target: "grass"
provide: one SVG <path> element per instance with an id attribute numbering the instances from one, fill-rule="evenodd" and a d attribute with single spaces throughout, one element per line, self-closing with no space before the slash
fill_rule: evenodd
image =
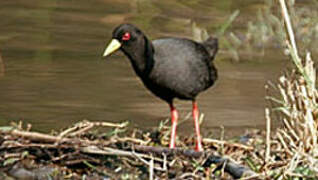
<path id="1" fill-rule="evenodd" d="M 233 31 L 231 27 L 237 18 L 240 18 L 238 9 L 229 16 L 227 21 L 218 28 L 216 35 L 220 41 L 220 49 L 225 52 L 221 54 L 235 61 L 248 60 L 262 59 L 267 51 L 271 53 L 278 48 L 283 49 L 287 47 L 285 40 L 288 39 L 288 35 L 286 34 L 282 19 L 281 12 L 278 8 L 278 1 L 270 0 L 264 1 L 264 6 L 257 11 L 255 20 L 248 21 L 244 31 Z M 293 27 L 295 30 L 294 38 L 299 45 L 298 47 L 300 51 L 301 55 L 306 55 L 306 51 L 311 51 L 314 55 L 318 55 L 318 48 L 314 48 L 318 46 L 318 17 L 318 1 L 314 0 L 309 1 L 305 7 L 300 4 L 296 4 L 294 0 L 289 0 L 286 5 L 289 9 L 289 14 L 293 21 Z M 197 39 L 197 32 L 198 27 L 197 26 L 193 29 L 194 39 Z M 200 28 L 202 33 L 207 30 Z"/>

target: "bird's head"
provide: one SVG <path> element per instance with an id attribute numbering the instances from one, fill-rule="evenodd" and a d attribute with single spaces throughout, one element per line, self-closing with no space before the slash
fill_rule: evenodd
<path id="1" fill-rule="evenodd" d="M 116 50 L 121 49 L 127 52 L 128 51 L 133 51 L 134 48 L 136 48 L 136 44 L 138 44 L 142 43 L 144 36 L 142 32 L 136 27 L 130 24 L 122 24 L 117 27 L 114 30 L 112 34 L 112 39 L 111 41 L 105 50 L 103 56 L 105 57 L 111 54 L 116 51 Z"/>

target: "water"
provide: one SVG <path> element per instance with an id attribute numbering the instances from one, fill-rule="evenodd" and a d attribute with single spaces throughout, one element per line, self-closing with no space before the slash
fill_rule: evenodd
<path id="1" fill-rule="evenodd" d="M 153 1 L 139 0 L 127 1 L 101 0 L 83 1 L 33 0 L 29 1 L 11 0 L 0 2 L 0 49 L 5 66 L 6 73 L 0 79 L 0 125 L 7 125 L 10 121 L 21 120 L 33 124 L 34 128 L 43 131 L 64 128 L 82 119 L 118 122 L 130 120 L 133 126 L 152 127 L 157 126 L 159 122 L 169 117 L 169 108 L 165 103 L 152 95 L 135 75 L 127 59 L 119 52 L 104 61 L 101 57 L 103 51 L 110 39 L 113 28 L 123 22 L 132 22 L 142 29 L 152 39 L 164 36 L 178 36 L 191 38 L 191 20 L 213 32 L 217 29 L 234 10 L 241 9 L 241 15 L 234 27 L 237 31 L 243 29 L 242 21 L 246 22 L 254 17 L 258 7 L 262 6 L 261 1 L 220 1 L 214 0 L 184 1 Z M 264 127 L 265 85 L 266 81 L 276 79 L 284 63 L 280 58 L 266 57 L 259 60 L 236 63 L 222 59 L 222 49 L 216 59 L 216 65 L 219 71 L 219 79 L 216 86 L 199 95 L 198 101 L 200 110 L 205 114 L 205 120 L 201 128 L 206 132 L 211 129 L 218 129 L 222 124 L 228 133 L 233 134 L 240 133 L 246 128 L 260 128 Z M 177 101 L 176 105 L 183 119 L 191 110 L 191 102 Z M 192 120 L 188 120 L 179 127 L 181 133 L 193 126 Z"/>

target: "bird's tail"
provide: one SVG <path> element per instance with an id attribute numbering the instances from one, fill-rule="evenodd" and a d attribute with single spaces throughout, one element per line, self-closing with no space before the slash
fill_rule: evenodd
<path id="1" fill-rule="evenodd" d="M 202 43 L 208 52 L 211 58 L 211 61 L 213 61 L 216 54 L 217 54 L 218 48 L 218 39 L 212 36 L 209 37 L 209 38 Z"/>

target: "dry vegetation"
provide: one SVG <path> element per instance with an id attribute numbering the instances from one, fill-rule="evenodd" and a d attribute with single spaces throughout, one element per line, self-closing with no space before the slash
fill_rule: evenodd
<path id="1" fill-rule="evenodd" d="M 100 179 L 104 178 L 117 179 L 168 179 L 175 178 L 179 179 L 190 178 L 200 179 L 203 177 L 209 177 L 213 178 L 220 177 L 228 178 L 232 177 L 241 177 L 243 174 L 251 176 L 259 176 L 246 166 L 241 165 L 230 157 L 242 160 L 242 158 L 255 151 L 254 147 L 248 144 L 253 144 L 251 139 L 247 144 L 233 143 L 211 139 L 204 139 L 206 152 L 197 152 L 191 149 L 185 148 L 193 146 L 194 138 L 188 138 L 180 139 L 177 143 L 180 148 L 172 149 L 167 148 L 169 140 L 170 128 L 163 123 L 156 129 L 147 132 L 138 130 L 126 131 L 126 123 L 118 124 L 83 121 L 61 132 L 56 132 L 51 135 L 30 131 L 30 125 L 23 129 L 21 124 L 1 128 L 0 142 L 1 146 L 0 150 L 1 168 L 6 174 L 2 174 L 2 179 L 8 175 L 19 179 L 20 178 L 42 179 L 48 177 L 52 179 L 61 179 L 65 178 L 80 179 Z M 112 130 L 105 131 L 105 129 L 96 131 L 99 127 L 111 127 Z M 223 152 L 229 156 L 221 156 L 219 152 Z"/>
<path id="2" fill-rule="evenodd" d="M 291 59 L 295 65 L 296 69 L 286 73 L 279 78 L 279 83 L 273 87 L 278 90 L 280 95 L 276 98 L 272 97 L 267 97 L 276 104 L 272 110 L 279 114 L 277 116 L 283 123 L 283 127 L 278 129 L 273 135 L 272 141 L 268 139 L 268 144 L 272 148 L 268 148 L 267 159 L 269 164 L 276 163 L 278 158 L 279 159 L 286 164 L 278 168 L 275 168 L 270 171 L 280 175 L 278 178 L 285 179 L 293 179 L 301 177 L 305 179 L 316 179 L 318 176 L 318 163 L 317 158 L 318 148 L 317 144 L 318 130 L 317 101 L 318 93 L 316 87 L 316 71 L 312 60 L 308 52 L 305 59 L 301 59 L 299 56 L 292 26 L 284 0 L 280 0 L 281 7 L 287 33 L 287 38 L 286 42 Z"/>

